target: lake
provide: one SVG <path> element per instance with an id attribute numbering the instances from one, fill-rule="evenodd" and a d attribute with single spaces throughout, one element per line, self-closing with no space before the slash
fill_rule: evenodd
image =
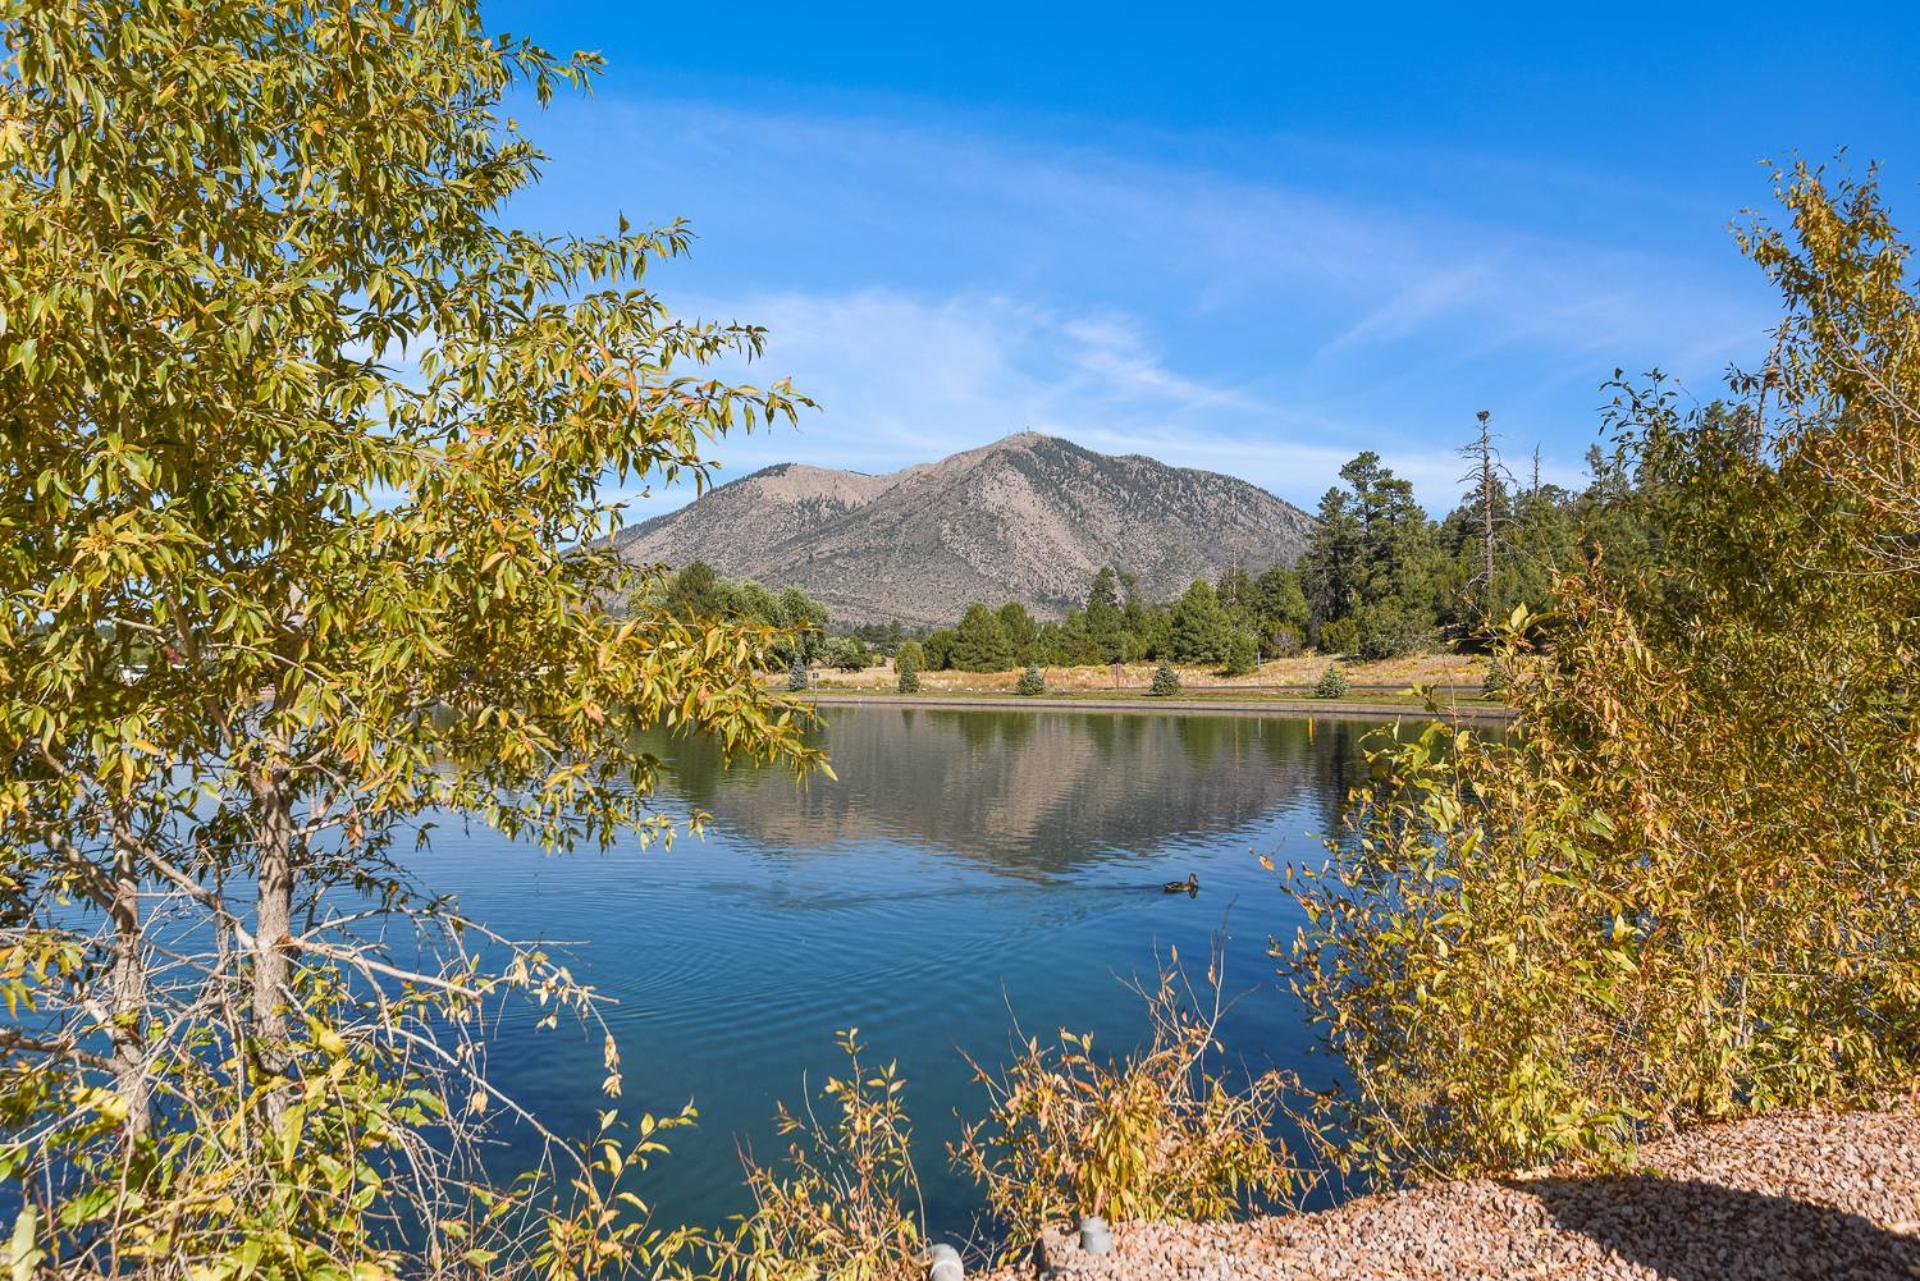
<path id="1" fill-rule="evenodd" d="M 706 836 L 648 848 L 550 858 L 482 832 L 441 831 L 415 868 L 427 886 L 456 894 L 467 912 L 513 938 L 562 944 L 577 973 L 617 1003 L 607 1013 L 625 1062 L 624 1115 L 674 1111 L 690 1097 L 702 1113 L 699 1129 L 678 1131 L 642 1189 L 666 1220 L 716 1224 L 744 1207 L 738 1144 L 770 1160 L 785 1150 L 770 1122 L 777 1098 L 796 1103 L 838 1067 L 834 1031 L 856 1025 L 874 1060 L 897 1059 L 908 1085 L 930 1222 L 939 1235 L 964 1235 L 978 1205 L 971 1185 L 947 1170 L 943 1146 L 982 1101 L 960 1051 L 994 1062 L 1004 1057 L 1014 1015 L 1028 1031 L 1091 1030 L 1110 1051 L 1135 1045 L 1145 1029 L 1139 1001 L 1123 986 L 1174 947 L 1199 981 L 1212 942 L 1224 939 L 1226 992 L 1240 998 L 1223 1025 L 1228 1055 L 1253 1070 L 1278 1065 L 1321 1083 L 1328 1074 L 1266 953 L 1268 936 L 1290 938 L 1299 917 L 1256 858 L 1314 860 L 1357 773 L 1365 723 L 1225 715 L 832 707 L 822 737 L 839 778 L 800 785 L 781 771 L 723 769 L 707 744 L 665 741 L 655 749 L 675 767 L 661 809 L 712 815 Z M 534 1035 L 524 1014 L 498 1028 L 489 1054 L 497 1081 L 563 1133 L 588 1134 L 600 1106 L 598 1045 L 570 1028 Z M 1199 876 L 1198 896 L 1163 894 L 1162 882 Z"/>

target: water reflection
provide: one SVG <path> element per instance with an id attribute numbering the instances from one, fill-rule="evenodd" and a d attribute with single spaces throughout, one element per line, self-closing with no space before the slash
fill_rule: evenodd
<path id="1" fill-rule="evenodd" d="M 831 710 L 826 740 L 838 778 L 798 782 L 781 770 L 724 770 L 716 748 L 703 741 L 665 741 L 654 748 L 674 766 L 668 785 L 724 826 L 771 848 L 802 854 L 880 838 L 909 840 L 1019 878 L 1052 876 L 1113 858 L 1151 855 L 1167 841 L 1237 828 L 1277 809 L 1311 802 L 1329 827 L 1354 772 L 1354 724 L 1226 716 L 848 708 Z"/>
<path id="2" fill-rule="evenodd" d="M 823 732 L 838 778 L 799 785 L 779 770 L 722 770 L 712 745 L 680 738 L 650 745 L 673 769 L 659 802 L 669 811 L 697 807 L 715 818 L 707 836 L 665 849 L 624 846 L 603 857 L 545 858 L 483 832 L 443 833 L 416 870 L 433 889 L 454 892 L 468 912 L 514 938 L 564 943 L 574 969 L 615 1003 L 610 1020 L 628 1070 L 624 1114 L 699 1104 L 701 1127 L 682 1134 L 647 1190 L 665 1219 L 713 1223 L 742 1208 L 737 1143 L 773 1155 L 784 1146 L 768 1124 L 774 1104 L 833 1071 L 832 1033 L 856 1025 L 877 1057 L 897 1057 L 908 1087 L 928 1212 L 941 1232 L 964 1232 L 977 1205 L 976 1192 L 945 1167 L 944 1144 L 978 1102 L 960 1051 L 994 1062 L 1005 1054 L 1012 1014 L 1033 1031 L 1092 1030 L 1103 1046 L 1127 1047 L 1145 1032 L 1140 1007 L 1119 981 L 1148 974 L 1171 947 L 1194 959 L 1223 939 L 1229 991 L 1242 996 L 1222 1029 L 1229 1054 L 1249 1064 L 1320 1073 L 1296 1004 L 1275 978 L 1266 940 L 1291 936 L 1298 917 L 1254 856 L 1313 860 L 1352 780 L 1363 724 L 1202 715 L 1147 715 L 835 707 Z M 489 1051 L 494 1072 L 508 1092 L 566 1132 L 590 1133 L 599 1098 L 599 1047 L 589 1039 L 529 1035 L 525 1019 L 504 1024 Z M 1161 883 L 1196 873 L 1204 887 L 1198 896 L 1162 894 Z"/>

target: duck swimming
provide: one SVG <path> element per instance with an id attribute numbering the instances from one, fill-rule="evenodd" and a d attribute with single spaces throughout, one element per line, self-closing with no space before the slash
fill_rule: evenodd
<path id="1" fill-rule="evenodd" d="M 1186 893 L 1192 896 L 1197 894 L 1199 887 L 1199 882 L 1196 874 L 1190 872 L 1188 878 L 1184 881 L 1171 881 L 1163 884 L 1163 892 L 1168 894 L 1179 893 Z"/>

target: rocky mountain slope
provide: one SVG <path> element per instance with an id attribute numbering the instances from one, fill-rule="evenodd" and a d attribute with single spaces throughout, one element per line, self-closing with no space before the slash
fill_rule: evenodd
<path id="1" fill-rule="evenodd" d="M 1020 600 L 1043 616 L 1056 616 L 1083 598 L 1091 578 L 1102 564 L 1137 574 L 1148 598 L 1171 598 L 1196 576 L 1212 577 L 1235 562 L 1254 572 L 1299 556 L 1313 522 L 1305 513 L 1249 483 L 1216 473 L 1176 468 L 1142 456 L 1105 456 L 1059 439 L 1028 432 L 930 464 L 878 476 L 792 464 L 775 466 L 716 488 L 689 506 L 621 531 L 615 544 L 630 561 L 680 566 L 700 558 L 724 575 L 750 577 L 777 588 L 797 584 L 827 603 L 837 621 L 940 624 L 952 621 L 969 600 Z"/>

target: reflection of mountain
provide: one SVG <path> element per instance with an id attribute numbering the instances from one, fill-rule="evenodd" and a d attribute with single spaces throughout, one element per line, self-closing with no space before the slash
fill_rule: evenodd
<path id="1" fill-rule="evenodd" d="M 710 743 L 677 741 L 659 751 L 674 764 L 671 790 L 760 842 L 794 853 L 848 841 L 890 837 L 932 845 L 1021 877 L 1064 872 L 1089 861 L 1151 851 L 1169 837 L 1230 830 L 1288 804 L 1314 803 L 1307 824 L 1326 831 L 1334 819 L 1322 800 L 1342 796 L 1350 784 L 1361 725 L 1236 716 L 1110 714 L 933 709 L 835 708 L 826 738 L 837 780 L 815 779 L 801 787 L 783 772 L 722 768 Z"/>

